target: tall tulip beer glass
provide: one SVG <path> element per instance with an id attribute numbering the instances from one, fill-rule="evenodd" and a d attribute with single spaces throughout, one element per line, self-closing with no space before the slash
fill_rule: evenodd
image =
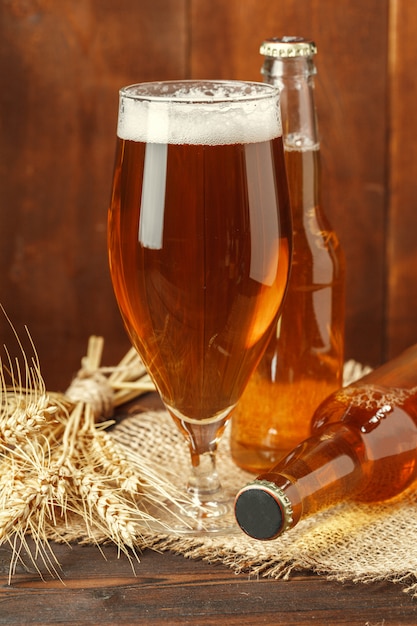
<path id="1" fill-rule="evenodd" d="M 232 500 L 221 488 L 215 465 L 216 446 L 231 413 L 237 403 L 275 328 L 288 276 L 290 256 L 290 214 L 282 145 L 278 90 L 270 85 L 232 81 L 182 81 L 137 84 L 121 89 L 120 96 L 117 149 L 109 223 L 109 259 L 114 290 L 129 337 L 143 360 L 169 413 L 188 441 L 191 454 L 191 474 L 187 487 L 192 504 L 184 517 L 184 528 L 192 532 L 225 532 L 232 524 Z"/>

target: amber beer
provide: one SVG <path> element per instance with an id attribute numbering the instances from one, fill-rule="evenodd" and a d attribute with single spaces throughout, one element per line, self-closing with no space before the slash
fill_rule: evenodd
<path id="1" fill-rule="evenodd" d="M 290 231 L 287 183 L 284 174 L 283 150 L 277 115 L 272 103 L 264 102 L 259 116 L 247 115 L 245 107 L 196 101 L 195 111 L 183 110 L 180 99 L 167 104 L 165 111 L 158 111 L 158 105 L 132 102 L 122 96 L 119 116 L 118 143 L 109 224 L 110 267 L 115 291 L 129 336 L 141 355 L 166 405 L 174 417 L 193 423 L 201 420 L 217 422 L 236 404 L 275 327 L 287 279 L 290 255 Z M 146 129 L 139 128 L 140 106 L 149 108 Z"/>
<path id="2" fill-rule="evenodd" d="M 254 472 L 259 472 L 271 466 L 310 434 L 311 407 L 319 405 L 321 401 L 333 392 L 341 380 L 344 318 L 344 277 L 340 269 L 340 253 L 338 240 L 317 203 L 314 193 L 318 184 L 320 152 L 318 146 L 311 149 L 298 149 L 286 142 L 285 155 L 293 214 L 294 247 L 290 284 L 286 297 L 283 312 L 277 327 L 275 340 L 270 342 L 265 355 L 247 387 L 242 399 L 235 412 L 231 442 L 233 458 L 244 469 Z"/>
<path id="3" fill-rule="evenodd" d="M 236 503 L 236 513 L 242 529 L 250 535 L 259 539 L 272 539 L 296 525 L 300 519 L 335 504 L 351 500 L 369 503 L 387 500 L 400 494 L 417 479 L 417 344 L 351 385 L 332 394 L 317 408 L 312 420 L 312 436 L 302 442 L 275 466 L 259 476 L 239 492 Z"/>

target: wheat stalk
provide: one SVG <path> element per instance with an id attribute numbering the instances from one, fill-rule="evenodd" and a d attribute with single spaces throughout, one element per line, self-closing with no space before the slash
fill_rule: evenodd
<path id="1" fill-rule="evenodd" d="M 59 565 L 48 542 L 51 538 L 65 541 L 73 521 L 84 528 L 86 536 L 98 544 L 101 540 L 110 540 L 131 560 L 138 557 L 137 550 L 146 546 L 145 536 L 153 525 L 159 522 L 158 511 L 171 503 L 180 509 L 186 503 L 176 487 L 158 476 L 158 469 L 136 454 L 130 454 L 115 442 L 106 430 L 113 423 L 109 419 L 115 407 L 154 388 L 136 352 L 131 349 L 115 368 L 101 368 L 103 338 L 90 337 L 86 356 L 81 360 L 81 369 L 65 394 L 47 393 L 41 373 L 39 361 L 33 343 L 34 357 L 29 360 L 15 331 L 24 364 L 12 359 L 6 349 L 6 363 L 0 362 L 0 545 L 6 542 L 13 546 L 9 577 L 14 573 L 23 548 L 28 552 L 34 565 L 41 575 L 37 562 L 39 558 L 50 575 L 59 576 Z M 34 538 L 35 550 L 30 551 L 27 536 Z M 11 383 L 6 385 L 6 374 L 10 377 Z"/>

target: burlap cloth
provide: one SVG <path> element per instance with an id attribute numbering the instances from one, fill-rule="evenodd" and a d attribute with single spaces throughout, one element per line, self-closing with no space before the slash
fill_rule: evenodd
<path id="1" fill-rule="evenodd" d="M 350 502 L 344 503 L 301 521 L 296 527 L 274 541 L 260 542 L 239 533 L 234 535 L 203 537 L 183 537 L 156 535 L 148 541 L 148 546 L 161 551 L 171 551 L 189 558 L 202 559 L 211 563 L 221 562 L 232 568 L 236 573 L 245 572 L 252 576 L 265 576 L 288 579 L 292 572 L 310 571 L 338 581 L 368 582 L 375 581 L 403 582 L 407 592 L 417 595 L 417 492 L 415 486 L 399 497 L 384 504 L 363 505 Z M 182 478 L 188 474 L 188 448 L 168 415 L 163 411 L 147 411 L 128 417 L 112 430 L 113 438 L 121 444 L 138 450 L 142 456 L 169 468 Z M 218 470 L 224 486 L 237 489 L 254 477 L 234 466 L 229 451 L 229 439 L 227 431 L 220 444 L 218 454 Z"/>

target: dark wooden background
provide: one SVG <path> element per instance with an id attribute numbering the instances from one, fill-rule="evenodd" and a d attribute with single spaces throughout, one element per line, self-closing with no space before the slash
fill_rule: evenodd
<path id="1" fill-rule="evenodd" d="M 106 217 L 112 172 L 119 87 L 146 80 L 197 77 L 261 80 L 259 46 L 265 37 L 292 33 L 313 38 L 318 46 L 316 91 L 323 152 L 323 201 L 345 249 L 348 269 L 347 298 L 346 356 L 376 365 L 417 340 L 417 82 L 414 74 L 417 57 L 417 6 L 409 0 L 123 0 L 2 0 L 0 7 L 0 150 L 0 300 L 21 336 L 27 324 L 37 348 L 48 387 L 63 391 L 78 367 L 90 334 L 103 334 L 106 340 L 105 361 L 112 365 L 128 348 L 109 280 L 106 250 Z M 6 320 L 0 317 L 0 341 L 14 344 Z"/>

